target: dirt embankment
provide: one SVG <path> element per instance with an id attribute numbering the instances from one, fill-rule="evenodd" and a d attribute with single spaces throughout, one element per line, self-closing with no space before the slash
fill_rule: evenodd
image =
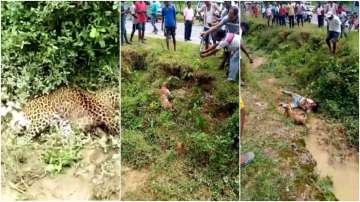
<path id="1" fill-rule="evenodd" d="M 136 170 L 126 166 L 122 166 L 121 170 L 122 174 L 121 179 L 122 177 L 121 184 L 121 198 L 129 198 L 132 193 L 142 189 L 146 189 L 146 182 L 148 179 L 149 175 L 148 170 L 145 169 L 141 170 Z"/>

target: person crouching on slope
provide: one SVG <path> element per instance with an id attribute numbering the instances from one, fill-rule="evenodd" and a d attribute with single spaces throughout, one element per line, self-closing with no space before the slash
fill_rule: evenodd
<path id="1" fill-rule="evenodd" d="M 201 52 L 200 56 L 203 58 L 203 57 L 207 57 L 216 54 L 220 49 L 225 48 L 229 48 L 227 49 L 231 52 L 230 61 L 230 66 L 227 81 L 236 81 L 238 75 L 239 69 L 240 51 L 239 53 L 240 43 L 240 35 L 232 33 L 218 32 L 217 31 L 216 38 L 218 39 L 222 39 L 220 42 L 215 44 L 209 48 Z"/>

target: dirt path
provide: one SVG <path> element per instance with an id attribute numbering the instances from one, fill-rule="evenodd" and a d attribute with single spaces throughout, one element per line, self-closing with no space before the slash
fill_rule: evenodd
<path id="1" fill-rule="evenodd" d="M 149 175 L 148 171 L 144 169 L 142 170 L 136 170 L 129 167 L 123 165 L 121 169 L 122 176 L 121 177 L 121 199 L 124 200 L 129 200 L 129 199 L 134 192 L 138 192 L 145 187 L 145 184 L 147 180 Z"/>
<path id="2" fill-rule="evenodd" d="M 120 197 L 120 187 L 119 183 L 120 173 L 120 165 L 119 156 L 116 150 L 110 149 L 104 149 L 101 144 L 101 139 L 95 139 L 92 143 L 84 145 L 79 154 L 81 160 L 70 167 L 65 167 L 61 173 L 48 173 L 44 170 L 47 166 L 41 158 L 41 150 L 37 150 L 23 156 L 24 162 L 11 172 L 7 172 L 2 179 L 2 190 L 1 199 L 6 201 L 11 200 L 118 200 Z"/>
<path id="3" fill-rule="evenodd" d="M 251 65 L 252 69 L 254 69 L 254 70 L 261 66 L 262 65 L 266 63 L 266 58 L 262 57 L 258 57 L 253 59 L 253 63 Z"/>
<path id="4" fill-rule="evenodd" d="M 280 82 L 270 74 L 263 76 L 258 75 L 266 63 L 266 58 L 262 57 L 256 57 L 248 70 L 250 74 L 254 76 L 256 84 L 251 84 L 241 90 L 242 96 L 245 100 L 246 104 L 247 114 L 245 134 L 250 134 L 242 137 L 244 144 L 246 144 L 259 138 L 264 139 L 281 138 L 282 142 L 292 143 L 294 148 L 290 148 L 292 155 L 294 154 L 295 159 L 290 159 L 274 146 L 263 145 L 263 151 L 266 156 L 281 163 L 282 175 L 286 175 L 290 176 L 296 175 L 296 171 L 288 165 L 294 160 L 307 162 L 306 165 L 311 165 L 311 161 L 315 160 L 316 164 L 315 171 L 322 177 L 329 176 L 333 183 L 335 196 L 340 200 L 358 200 L 358 191 L 359 187 L 358 182 L 358 162 L 356 150 L 348 148 L 344 132 L 340 126 L 328 123 L 316 114 L 310 115 L 307 122 L 306 127 L 302 126 L 294 126 L 283 114 L 283 110 L 277 107 L 278 102 L 288 99 L 279 93 L 281 89 L 278 84 Z M 297 193 L 297 199 L 303 200 L 314 199 L 314 193 L 311 189 L 316 190 L 316 185 L 312 188 L 306 188 L 307 184 L 305 184 L 305 188 Z M 304 147 L 299 145 L 303 138 L 305 140 Z M 291 176 L 289 182 L 291 182 Z"/>
<path id="5" fill-rule="evenodd" d="M 92 191 L 93 187 L 92 183 L 88 179 L 81 177 L 76 177 L 72 174 L 75 173 L 74 168 L 66 171 L 63 175 L 60 175 L 52 177 L 47 177 L 36 182 L 27 190 L 27 194 L 28 194 L 30 198 L 38 200 L 77 200 L 79 199 L 88 200 L 92 199 Z"/>

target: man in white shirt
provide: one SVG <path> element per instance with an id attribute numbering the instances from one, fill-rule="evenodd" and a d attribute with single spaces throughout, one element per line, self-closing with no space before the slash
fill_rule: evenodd
<path id="1" fill-rule="evenodd" d="M 208 29 L 214 25 L 212 24 L 218 21 L 218 16 L 217 18 L 216 13 L 220 13 L 221 12 L 219 8 L 215 3 L 211 3 L 210 1 L 204 1 L 204 5 L 202 6 L 198 12 L 199 13 L 204 12 L 204 31 L 210 30 Z M 210 43 L 209 36 L 207 35 L 205 35 L 205 46 L 206 50 L 208 48 Z M 213 43 L 215 44 L 216 42 L 216 40 L 214 40 L 214 36 L 212 36 Z"/>
<path id="2" fill-rule="evenodd" d="M 269 28 L 270 25 L 270 23 L 272 16 L 272 7 L 269 3 L 269 5 L 267 5 L 265 13 L 266 13 L 267 24 Z"/>
<path id="3" fill-rule="evenodd" d="M 338 7 L 336 3 L 332 2 L 330 2 L 329 5 L 329 10 L 328 11 L 333 13 L 335 15 L 337 10 L 337 6 Z"/>
<path id="4" fill-rule="evenodd" d="M 135 0 L 130 8 L 130 12 L 132 17 L 132 21 L 133 25 L 132 26 L 132 30 L 130 40 L 130 42 L 134 41 L 132 40 L 135 32 L 137 28 L 137 19 L 135 11 Z"/>
<path id="5" fill-rule="evenodd" d="M 193 22 L 194 20 L 194 11 L 191 7 L 191 1 L 189 1 L 187 2 L 187 6 L 183 11 L 185 27 L 185 41 L 190 41 Z"/>
<path id="6" fill-rule="evenodd" d="M 338 16 L 334 15 L 334 13 L 330 11 L 326 14 L 326 16 L 328 23 L 328 34 L 326 40 L 326 42 L 329 48 L 330 52 L 332 52 L 334 55 L 336 52 L 336 44 L 338 39 L 341 32 L 341 22 Z M 332 42 L 333 47 L 331 47 L 331 43 L 329 42 Z"/>
<path id="7" fill-rule="evenodd" d="M 264 5 L 261 10 L 262 14 L 262 17 L 265 18 L 266 14 L 266 9 Z"/>

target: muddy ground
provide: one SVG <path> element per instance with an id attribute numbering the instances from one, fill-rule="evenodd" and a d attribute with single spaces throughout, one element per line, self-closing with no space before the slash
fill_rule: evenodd
<path id="1" fill-rule="evenodd" d="M 70 137 L 66 137 L 53 132 L 45 133 L 37 140 L 30 140 L 25 136 L 15 136 L 7 127 L 2 127 L 2 144 L 1 159 L 2 169 L 1 177 L 2 195 L 1 193 L 2 200 L 118 200 L 120 197 L 120 166 L 119 139 L 115 137 L 97 137 L 92 134 L 86 134 L 80 133 Z M 46 155 L 52 154 L 54 158 L 59 158 L 64 162 L 70 159 L 73 159 L 69 165 L 65 165 L 60 166 L 61 172 L 54 171 L 54 166 L 60 165 L 56 163 L 52 164 L 46 160 Z"/>

